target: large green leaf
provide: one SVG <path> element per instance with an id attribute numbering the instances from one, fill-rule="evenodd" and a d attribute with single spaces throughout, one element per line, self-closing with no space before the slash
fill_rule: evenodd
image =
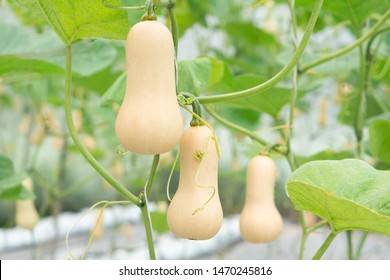
<path id="1" fill-rule="evenodd" d="M 32 12 L 41 11 L 41 16 L 45 17 L 58 35 L 65 44 L 71 44 L 83 38 L 98 38 L 125 39 L 128 31 L 128 22 L 127 13 L 123 11 L 115 9 L 110 9 L 105 7 L 100 0 L 19 0 L 20 4 L 25 5 L 31 8 Z M 120 0 L 109 0 L 112 5 L 121 5 Z"/>
<path id="2" fill-rule="evenodd" d="M 92 42 L 80 42 L 74 45 L 72 49 L 72 68 L 73 72 L 79 74 L 83 76 L 89 76 L 104 69 L 113 63 L 117 54 L 116 49 L 109 43 L 105 41 L 101 40 L 96 40 Z M 48 57 L 48 60 L 52 62 L 65 68 L 64 51 L 61 55 Z"/>
<path id="3" fill-rule="evenodd" d="M 289 178 L 286 186 L 288 195 L 297 209 L 310 211 L 321 217 L 328 222 L 335 233 L 353 229 L 370 231 L 388 235 L 390 235 L 390 171 L 380 171 L 375 169 L 364 161 L 353 159 L 346 159 L 338 161 L 331 160 L 319 161 L 313 161 L 305 164 L 298 168 Z"/>
<path id="4" fill-rule="evenodd" d="M 374 156 L 385 162 L 390 163 L 390 120 L 384 119 L 377 119 L 372 122 L 369 127 L 369 146 L 370 150 Z"/>
<path id="5" fill-rule="evenodd" d="M 26 28 L 14 25 L 0 24 L 0 31 L 2 38 L 0 41 L 0 75 L 20 73 L 21 74 L 25 73 L 50 74 L 63 74 L 65 66 L 65 49 L 63 45 L 53 32 L 45 32 L 41 34 L 37 34 Z M 73 73 L 85 76 L 89 76 L 103 69 L 112 64 L 117 54 L 116 48 L 109 43 L 103 40 L 96 40 L 92 42 L 80 42 L 74 45 L 73 50 Z"/>
<path id="6" fill-rule="evenodd" d="M 207 88 L 210 79 L 211 71 L 211 63 L 209 59 L 205 57 L 201 58 L 191 59 L 179 61 L 178 66 L 178 78 L 179 76 L 178 91 L 180 92 L 184 91 L 185 92 L 189 92 L 195 94 L 200 94 L 203 90 Z"/>

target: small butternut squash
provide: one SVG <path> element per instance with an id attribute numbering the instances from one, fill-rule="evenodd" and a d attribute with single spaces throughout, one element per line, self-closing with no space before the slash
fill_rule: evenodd
<path id="1" fill-rule="evenodd" d="M 243 239 L 252 243 L 263 243 L 270 242 L 278 238 L 283 229 L 283 220 L 274 203 L 274 188 L 276 176 L 276 166 L 273 160 L 269 156 L 258 155 L 250 160 L 247 168 L 246 189 L 246 198 L 244 207 L 240 217 L 240 232 Z"/>
<path id="2" fill-rule="evenodd" d="M 181 141 L 180 150 L 180 169 L 179 186 L 167 210 L 167 219 L 168 225 L 172 233 L 177 237 L 198 240 L 210 239 L 218 232 L 222 224 L 223 218 L 223 213 L 219 197 L 218 188 L 218 154 L 212 132 L 207 126 L 192 126 L 184 134 Z"/>
<path id="3" fill-rule="evenodd" d="M 156 21 L 142 21 L 131 28 L 128 34 L 126 42 L 126 58 L 127 64 L 126 69 L 127 75 L 125 96 L 117 116 L 115 131 L 120 144 L 129 151 L 144 154 L 160 154 L 169 151 L 179 143 L 182 136 L 183 124 L 183 119 L 179 105 L 176 98 L 176 87 L 174 53 L 174 47 L 171 34 L 166 26 Z"/>
<path id="4" fill-rule="evenodd" d="M 25 200 L 20 200 L 16 201 L 16 210 L 15 221 L 16 225 L 26 229 L 33 229 L 39 220 L 39 215 L 34 205 L 34 204 L 33 200 L 29 199 Z M 33 192 L 33 183 L 32 179 L 29 177 L 25 179 L 24 179 L 22 183 L 23 187 L 29 192 Z"/>

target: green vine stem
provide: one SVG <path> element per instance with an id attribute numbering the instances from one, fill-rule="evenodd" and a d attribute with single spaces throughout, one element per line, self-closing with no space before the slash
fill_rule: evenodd
<path id="1" fill-rule="evenodd" d="M 305 222 L 300 222 L 301 226 L 302 226 L 302 234 L 299 252 L 299 259 L 302 260 L 304 259 L 304 252 L 307 239 L 309 235 L 310 234 L 316 230 L 322 227 L 328 223 L 324 220 L 323 220 L 319 222 L 310 227 L 307 227 Z M 303 218 L 304 220 L 304 215 L 299 215 L 298 218 L 301 219 Z M 303 211 L 299 211 L 302 213 L 303 213 Z M 305 225 L 304 228 L 302 225 Z"/>
<path id="2" fill-rule="evenodd" d="M 175 9 L 175 1 L 173 0 L 169 0 L 170 5 L 168 6 L 167 7 L 170 19 L 171 31 L 174 44 L 175 53 L 175 57 L 177 58 L 178 52 L 178 46 L 179 32 L 177 19 Z"/>
<path id="3" fill-rule="evenodd" d="M 202 108 L 198 100 L 196 100 L 194 95 L 190 93 L 186 92 L 180 92 L 179 97 L 179 102 L 183 105 L 191 105 L 192 107 L 192 112 L 194 113 L 192 119 L 190 123 L 191 126 L 199 126 L 204 125 L 204 121 L 202 119 Z"/>
<path id="4" fill-rule="evenodd" d="M 353 252 L 353 248 L 352 235 L 353 231 L 349 230 L 347 232 L 346 230 L 347 244 L 347 250 L 348 258 L 349 260 L 353 260 L 354 256 Z"/>
<path id="5" fill-rule="evenodd" d="M 229 121 L 217 114 L 213 108 L 209 105 L 203 106 L 206 110 L 212 117 L 223 125 L 237 132 L 247 136 L 251 138 L 254 141 L 265 147 L 270 146 L 271 146 L 271 150 L 272 150 L 282 155 L 286 155 L 286 150 L 284 146 L 274 145 L 272 146 L 263 139 L 261 138 L 251 131 L 244 128 Z"/>
<path id="6" fill-rule="evenodd" d="M 286 139 L 287 152 L 286 157 L 290 166 L 292 172 L 297 168 L 297 166 L 295 159 L 291 150 L 291 138 L 293 133 L 294 117 L 294 111 L 296 103 L 297 96 L 298 90 L 297 86 L 298 78 L 298 63 L 293 67 L 292 78 L 292 87 L 290 100 L 288 124 L 287 126 Z M 304 211 L 297 211 L 298 216 L 298 220 L 300 224 L 302 233 L 301 242 L 299 253 L 299 259 L 304 259 L 304 251 L 307 238 L 308 237 L 306 221 Z M 294 9 L 295 4 L 295 0 L 288 0 L 291 17 L 292 29 L 293 49 L 295 53 L 297 49 L 297 26 L 296 17 Z"/>
<path id="7" fill-rule="evenodd" d="M 270 88 L 278 83 L 288 75 L 289 73 L 298 62 L 303 53 L 312 34 L 317 20 L 321 10 L 322 5 L 324 0 L 316 0 L 313 9 L 312 13 L 301 41 L 297 48 L 297 49 L 293 56 L 287 65 L 283 68 L 274 76 L 265 82 L 254 87 L 244 90 L 236 92 L 209 96 L 201 96 L 197 97 L 200 103 L 204 104 L 234 100 L 247 97 L 258 94 L 265 90 Z"/>
<path id="8" fill-rule="evenodd" d="M 156 256 L 155 252 L 153 234 L 152 225 L 148 204 L 147 195 L 144 193 L 140 195 L 140 196 L 142 203 L 140 207 L 144 224 L 144 225 L 146 236 L 149 255 L 150 260 L 156 260 Z"/>
<path id="9" fill-rule="evenodd" d="M 307 228 L 307 233 L 311 233 L 327 224 L 327 221 L 323 220 L 319 222 L 310 227 Z"/>
<path id="10" fill-rule="evenodd" d="M 343 48 L 320 59 L 319 60 L 304 66 L 300 69 L 300 73 L 302 73 L 321 64 L 322 64 L 347 53 L 355 48 L 359 46 L 376 33 L 377 30 L 385 23 L 387 19 L 390 15 L 390 8 L 378 21 L 372 28 L 352 44 Z"/>
<path id="11" fill-rule="evenodd" d="M 141 204 L 141 201 L 123 186 L 106 170 L 102 167 L 87 149 L 83 144 L 77 134 L 76 130 L 74 126 L 71 108 L 71 99 L 72 67 L 72 52 L 71 45 L 66 46 L 66 57 L 65 80 L 65 84 L 64 89 L 65 93 L 64 100 L 64 105 L 66 120 L 69 132 L 76 146 L 84 157 L 97 172 L 110 184 L 124 197 L 134 204 L 139 205 Z"/>
<path id="12" fill-rule="evenodd" d="M 354 259 L 357 260 L 360 258 L 361 252 L 364 244 L 368 236 L 369 232 L 363 232 L 360 238 L 355 255 L 354 254 Z"/>
<path id="13" fill-rule="evenodd" d="M 326 251 L 337 235 L 337 233 L 335 233 L 332 231 L 328 236 L 324 242 L 313 257 L 312 260 L 320 260 L 322 256 L 323 256 Z"/>
<path id="14" fill-rule="evenodd" d="M 152 165 L 149 176 L 146 186 L 146 191 L 147 197 L 150 197 L 151 189 L 154 181 L 155 175 L 157 170 L 160 157 L 159 153 L 158 155 L 157 153 L 155 156 L 154 154 Z"/>

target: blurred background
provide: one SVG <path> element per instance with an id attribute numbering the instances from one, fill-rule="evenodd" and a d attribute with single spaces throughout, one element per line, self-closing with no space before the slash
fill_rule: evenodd
<path id="1" fill-rule="evenodd" d="M 0 201 L 0 259 L 61 259 L 74 257 L 92 259 L 147 258 L 144 229 L 138 208 L 130 205 L 114 205 L 103 209 L 101 204 L 87 212 L 90 207 L 103 200 L 117 201 L 122 199 L 89 165 L 76 148 L 67 131 L 63 108 L 65 47 L 47 23 L 30 11 L 25 1 L 0 1 L 0 155 L 16 174 L 27 174 L 32 179 L 35 198 L 33 203 L 41 218 L 32 230 L 23 229 L 15 223 L 15 201 L 11 196 Z M 273 76 L 289 61 L 294 49 L 290 11 L 285 1 L 209 1 L 177 0 L 176 10 L 180 34 L 178 58 L 179 64 L 179 77 L 187 75 L 192 66 L 205 67 L 203 57 L 212 57 L 207 61 L 224 73 L 219 82 L 194 87 L 198 94 L 207 94 L 229 92 L 254 86 Z M 162 155 L 151 197 L 152 219 L 155 232 L 157 257 L 165 259 L 194 259 L 198 258 L 239 259 L 297 259 L 301 234 L 295 210 L 284 189 L 290 170 L 287 160 L 274 154 L 279 171 L 275 191 L 275 202 L 285 221 L 285 229 L 280 239 L 269 244 L 252 245 L 242 241 L 239 234 L 238 219 L 245 197 L 245 173 L 249 159 L 264 149 L 248 138 L 225 128 L 205 112 L 205 117 L 215 128 L 222 150 L 219 166 L 219 191 L 225 218 L 222 229 L 215 238 L 207 241 L 178 240 L 169 233 L 165 216 L 168 200 L 166 193 L 167 183 L 178 149 Z M 142 190 L 149 174 L 153 157 L 121 152 L 114 131 L 115 118 L 120 105 L 117 99 L 112 97 L 112 85 L 125 70 L 125 55 L 124 40 L 81 40 L 74 45 L 73 72 L 73 115 L 78 133 L 88 149 L 111 174 L 137 195 Z M 357 77 L 356 50 L 344 56 L 321 66 L 318 71 L 302 76 L 297 83 L 299 88 L 292 148 L 300 164 L 313 159 L 337 159 L 353 157 L 356 143 L 351 120 L 354 108 L 350 107 Z M 275 98 L 281 98 L 280 102 L 264 99 L 257 109 L 235 104 L 219 108 L 220 115 L 256 133 L 271 143 L 284 143 L 283 132 L 289 112 L 288 104 L 291 80 L 287 78 L 268 92 Z M 339 15 L 325 10 L 319 21 L 302 61 L 312 61 L 355 40 L 357 36 Z M 368 117 L 375 116 L 381 104 L 390 108 L 389 69 L 385 64 L 390 48 L 389 35 L 378 47 L 378 59 L 373 66 L 379 69 L 373 87 L 380 87 L 380 101 L 369 107 Z M 370 234 L 362 253 L 362 259 L 389 259 L 389 237 Z M 296 7 L 299 40 L 310 15 L 313 1 L 301 1 Z M 324 258 L 346 259 L 346 242 L 340 234 Z M 324 227 L 308 239 L 306 255 L 313 256 L 329 230 Z M 169 189 L 172 197 L 177 187 L 180 164 L 176 164 Z M 131 26 L 141 19 L 142 12 L 128 12 Z M 159 21 L 168 23 L 168 15 L 159 10 Z M 384 162 L 372 162 L 379 168 L 389 168 Z M 187 125 L 191 115 L 183 111 Z M 317 221 L 315 216 L 307 216 L 309 221 Z M 138 1 L 123 1 L 134 6 Z"/>

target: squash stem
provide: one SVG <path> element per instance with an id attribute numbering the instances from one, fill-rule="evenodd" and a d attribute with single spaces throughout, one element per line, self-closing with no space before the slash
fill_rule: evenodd
<path id="1" fill-rule="evenodd" d="M 71 108 L 71 94 L 72 72 L 72 54 L 71 45 L 67 45 L 66 50 L 66 66 L 65 70 L 64 103 L 65 114 L 68 130 L 76 146 L 81 153 L 94 169 L 124 197 L 134 204 L 139 205 L 141 204 L 141 201 L 116 180 L 107 170 L 103 168 L 87 149 L 82 142 L 78 136 L 74 125 L 73 120 Z"/>
<path id="2" fill-rule="evenodd" d="M 177 19 L 175 9 L 175 7 L 174 2 L 172 5 L 168 6 L 168 11 L 170 19 L 171 30 L 174 46 L 175 52 L 175 56 L 177 59 L 178 51 L 178 46 L 179 32 Z"/>
<path id="3" fill-rule="evenodd" d="M 328 236 L 324 242 L 313 257 L 312 260 L 320 260 L 321 258 L 324 254 L 337 235 L 338 234 L 332 231 Z"/>

